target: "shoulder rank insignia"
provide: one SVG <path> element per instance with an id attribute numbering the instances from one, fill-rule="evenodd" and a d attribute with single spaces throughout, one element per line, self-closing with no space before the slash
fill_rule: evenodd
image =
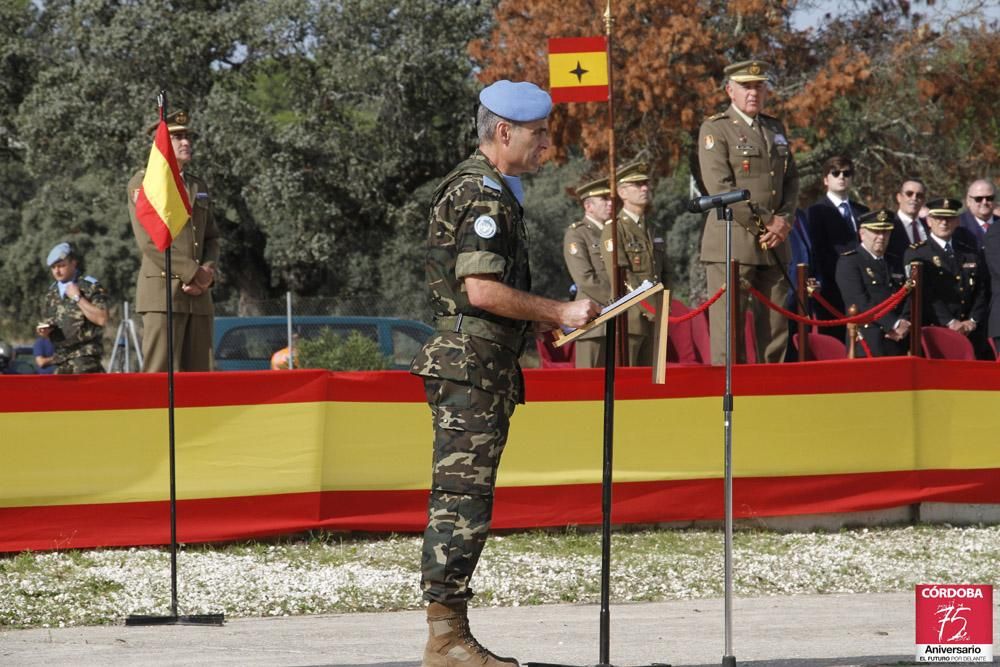
<path id="1" fill-rule="evenodd" d="M 857 249 L 850 249 L 852 250 L 848 250 L 841 253 L 841 256 L 847 256 L 852 255 L 857 253 Z"/>
<path id="2" fill-rule="evenodd" d="M 926 244 L 926 240 L 915 243 L 909 245 L 910 249 L 916 249 L 921 247 L 925 245 Z"/>
<path id="3" fill-rule="evenodd" d="M 711 116 L 706 120 L 710 121 L 713 121 L 721 119 L 726 117 L 726 113 L 724 112 L 720 112 Z"/>
<path id="4" fill-rule="evenodd" d="M 494 190 L 498 192 L 502 191 L 502 186 L 494 180 L 488 176 L 483 175 L 483 186 L 490 189 Z"/>

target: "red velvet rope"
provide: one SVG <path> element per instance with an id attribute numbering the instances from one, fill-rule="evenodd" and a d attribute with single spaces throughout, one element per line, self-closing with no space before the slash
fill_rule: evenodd
<path id="1" fill-rule="evenodd" d="M 668 317 L 668 324 L 678 324 L 692 319 L 709 308 L 713 304 L 724 294 L 726 288 L 722 287 L 709 299 L 696 308 L 683 315 L 672 317 Z M 657 310 L 643 301 L 641 304 L 647 311 L 655 315 Z"/>
<path id="2" fill-rule="evenodd" d="M 849 324 L 867 324 L 880 317 L 900 303 L 912 287 L 907 283 L 883 302 L 874 306 L 869 310 L 851 317 L 843 317 L 831 320 L 817 320 L 801 316 L 773 303 L 764 295 L 749 284 L 743 285 L 749 292 L 769 308 L 778 312 L 787 318 L 808 325 L 822 327 L 838 326 Z"/>

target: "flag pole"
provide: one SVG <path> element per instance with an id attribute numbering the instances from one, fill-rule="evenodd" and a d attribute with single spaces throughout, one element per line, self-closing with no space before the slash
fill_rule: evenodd
<path id="1" fill-rule="evenodd" d="M 170 567 L 171 591 L 170 614 L 166 616 L 132 615 L 126 618 L 125 625 L 130 626 L 161 625 L 223 625 L 224 614 L 178 615 L 177 559 L 177 534 L 175 444 L 175 388 L 174 377 L 173 324 L 174 316 L 172 304 L 173 299 L 172 288 L 171 242 L 164 249 L 164 265 L 167 321 L 166 325 L 167 333 L 168 442 L 169 476 L 170 552 Z M 164 122 L 167 115 L 167 96 L 165 90 L 161 90 L 157 96 L 160 123 Z"/>
<path id="2" fill-rule="evenodd" d="M 610 196 L 612 207 L 610 225 L 611 229 L 610 236 L 612 240 L 611 256 L 612 264 L 612 302 L 625 295 L 623 272 L 618 262 L 617 186 L 616 167 L 616 149 L 614 103 L 614 73 L 612 57 L 614 15 L 612 9 L 612 0 L 608 0 L 604 16 L 606 41 L 608 101 L 609 176 Z M 627 320 L 623 318 L 614 318 L 622 320 L 616 325 L 617 331 L 616 341 L 619 363 L 623 366 L 629 366 Z"/>

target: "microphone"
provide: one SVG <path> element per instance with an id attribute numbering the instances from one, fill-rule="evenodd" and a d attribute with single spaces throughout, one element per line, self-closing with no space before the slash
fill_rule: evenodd
<path id="1" fill-rule="evenodd" d="M 696 213 L 704 212 L 710 209 L 727 206 L 750 199 L 751 194 L 749 190 L 744 189 L 742 190 L 736 190 L 715 195 L 704 196 L 692 199 L 689 203 L 687 209 L 689 212 Z"/>

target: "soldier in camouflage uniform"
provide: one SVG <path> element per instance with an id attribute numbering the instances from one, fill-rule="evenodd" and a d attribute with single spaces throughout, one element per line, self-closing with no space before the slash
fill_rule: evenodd
<path id="1" fill-rule="evenodd" d="M 584 218 L 568 226 L 564 236 L 563 251 L 565 264 L 575 284 L 577 300 L 588 298 L 602 304 L 610 303 L 612 294 L 610 279 L 601 256 L 601 234 L 612 213 L 609 179 L 605 177 L 582 184 L 573 193 L 579 198 L 584 208 Z M 605 332 L 603 327 L 596 327 L 577 338 L 575 344 L 575 367 L 580 368 L 604 367 L 605 362 L 604 338 Z"/>
<path id="2" fill-rule="evenodd" d="M 51 250 L 47 258 L 47 263 L 55 280 L 46 293 L 44 311 L 46 318 L 36 327 L 39 333 L 50 338 L 55 348 L 54 365 L 56 374 L 104 373 L 101 361 L 103 354 L 103 330 L 108 318 L 106 292 L 94 277 L 79 275 L 78 260 L 68 243 L 60 243 Z"/>
<path id="3" fill-rule="evenodd" d="M 446 176 L 434 194 L 428 234 L 427 275 L 437 331 L 412 361 L 411 372 L 423 377 L 434 426 L 432 482 L 422 557 L 422 592 L 427 601 L 429 636 L 422 660 L 425 667 L 518 665 L 515 659 L 496 657 L 477 642 L 468 628 L 467 603 L 473 593 L 469 585 L 490 526 L 497 471 L 514 407 L 524 399 L 523 381 L 518 359 L 532 321 L 578 327 L 597 315 L 599 307 L 590 300 L 559 302 L 530 294 L 527 237 L 523 216 L 520 174 L 536 171 L 548 144 L 547 119 L 552 99 L 533 83 L 500 81 L 481 91 L 477 123 L 480 149 Z"/>

